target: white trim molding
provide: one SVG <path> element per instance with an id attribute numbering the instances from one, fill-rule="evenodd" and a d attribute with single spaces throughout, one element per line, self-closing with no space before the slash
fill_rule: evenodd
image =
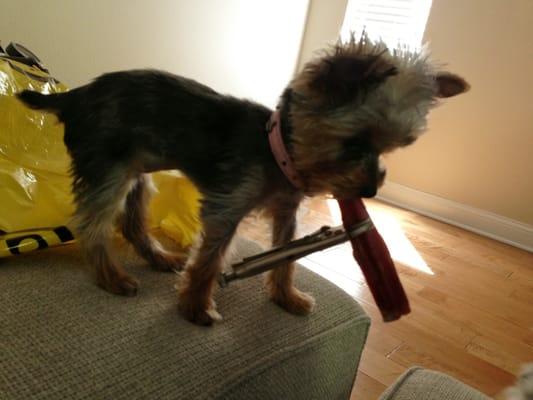
<path id="1" fill-rule="evenodd" d="M 392 182 L 387 182 L 379 191 L 377 199 L 462 228 L 496 240 L 528 251 L 533 253 L 533 226 L 486 211 L 463 204 Z"/>

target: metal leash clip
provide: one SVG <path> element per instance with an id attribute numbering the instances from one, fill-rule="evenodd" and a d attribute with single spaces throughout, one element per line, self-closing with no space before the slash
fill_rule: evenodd
<path id="1" fill-rule="evenodd" d="M 222 272 L 218 278 L 219 285 L 223 287 L 227 286 L 231 281 L 247 278 L 270 270 L 283 263 L 292 262 L 307 255 L 345 242 L 375 227 L 370 219 L 367 219 L 346 230 L 342 225 L 334 227 L 324 226 L 315 232 L 287 244 L 253 256 L 245 258 L 240 262 L 231 265 L 230 271 Z"/>

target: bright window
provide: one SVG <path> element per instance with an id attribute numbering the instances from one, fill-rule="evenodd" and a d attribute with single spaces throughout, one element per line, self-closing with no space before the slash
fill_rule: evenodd
<path id="1" fill-rule="evenodd" d="M 352 30 L 358 37 L 364 29 L 371 39 L 381 39 L 390 47 L 397 47 L 398 44 L 405 45 L 412 49 L 420 48 L 432 0 L 349 0 L 341 33 L 342 39 L 348 39 Z"/>

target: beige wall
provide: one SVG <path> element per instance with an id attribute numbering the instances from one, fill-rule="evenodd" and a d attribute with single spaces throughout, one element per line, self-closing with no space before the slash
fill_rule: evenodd
<path id="1" fill-rule="evenodd" d="M 295 70 L 308 7 L 308 0 L 53 0 L 0 0 L 0 40 L 5 44 L 16 41 L 26 45 L 40 56 L 56 77 L 71 86 L 80 85 L 102 73 L 115 70 L 150 67 L 164 69 L 199 80 L 223 92 L 254 99 L 272 106 Z"/>
<path id="2" fill-rule="evenodd" d="M 423 191 L 533 225 L 533 0 L 433 0 L 425 37 L 436 59 L 448 62 L 448 68 L 461 74 L 472 84 L 472 90 L 469 94 L 451 99 L 431 114 L 429 132 L 414 146 L 390 156 L 388 162 L 390 180 Z"/>
<path id="3" fill-rule="evenodd" d="M 428 132 L 413 146 L 388 156 L 389 180 L 421 191 L 533 225 L 533 0 L 434 0 L 425 35 L 436 60 L 448 63 L 448 68 L 463 75 L 472 85 L 471 93 L 451 99 L 432 112 Z M 326 42 L 335 40 L 339 32 L 346 1 L 340 0 L 332 1 L 312 0 L 300 64 L 308 58 L 314 49 Z"/>
<path id="4" fill-rule="evenodd" d="M 299 70 L 306 61 L 312 58 L 314 52 L 334 42 L 339 35 L 343 20 L 348 0 L 310 0 L 308 16 L 300 53 Z"/>

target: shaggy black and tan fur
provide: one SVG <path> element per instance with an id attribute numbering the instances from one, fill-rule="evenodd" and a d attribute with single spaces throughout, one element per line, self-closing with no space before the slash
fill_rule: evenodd
<path id="1" fill-rule="evenodd" d="M 25 91 L 18 97 L 31 107 L 54 112 L 65 125 L 64 140 L 72 159 L 73 190 L 77 207 L 75 217 L 79 239 L 91 264 L 95 267 L 97 283 L 108 291 L 123 295 L 136 295 L 138 284 L 113 257 L 110 238 L 115 224 L 120 223 L 124 235 L 153 268 L 164 271 L 179 270 L 185 265 L 178 291 L 178 307 L 188 320 L 207 325 L 219 317 L 212 299 L 214 285 L 226 251 L 241 219 L 254 209 L 263 208 L 272 214 L 273 245 L 281 245 L 293 239 L 296 227 L 296 211 L 303 197 L 326 192 L 338 197 L 373 197 L 385 174 L 379 158 L 381 154 L 412 143 L 423 130 L 427 113 L 439 97 L 450 97 L 468 90 L 467 82 L 455 75 L 437 71 L 426 55 L 405 50 L 390 50 L 382 43 L 363 38 L 338 44 L 310 63 L 290 83 L 282 95 L 279 104 L 283 137 L 303 182 L 303 188 L 294 188 L 279 169 L 272 155 L 265 128 L 273 110 L 258 104 L 220 94 L 200 83 L 164 72 L 140 70 L 105 74 L 89 84 L 62 94 L 46 95 Z M 148 234 L 145 223 L 148 197 L 147 182 L 149 173 L 166 169 L 179 169 L 195 183 L 202 195 L 203 240 L 196 256 L 189 261 L 168 253 Z M 293 286 L 293 264 L 279 266 L 269 274 L 267 281 L 272 300 L 291 313 L 306 314 L 312 309 L 313 299 Z"/>

